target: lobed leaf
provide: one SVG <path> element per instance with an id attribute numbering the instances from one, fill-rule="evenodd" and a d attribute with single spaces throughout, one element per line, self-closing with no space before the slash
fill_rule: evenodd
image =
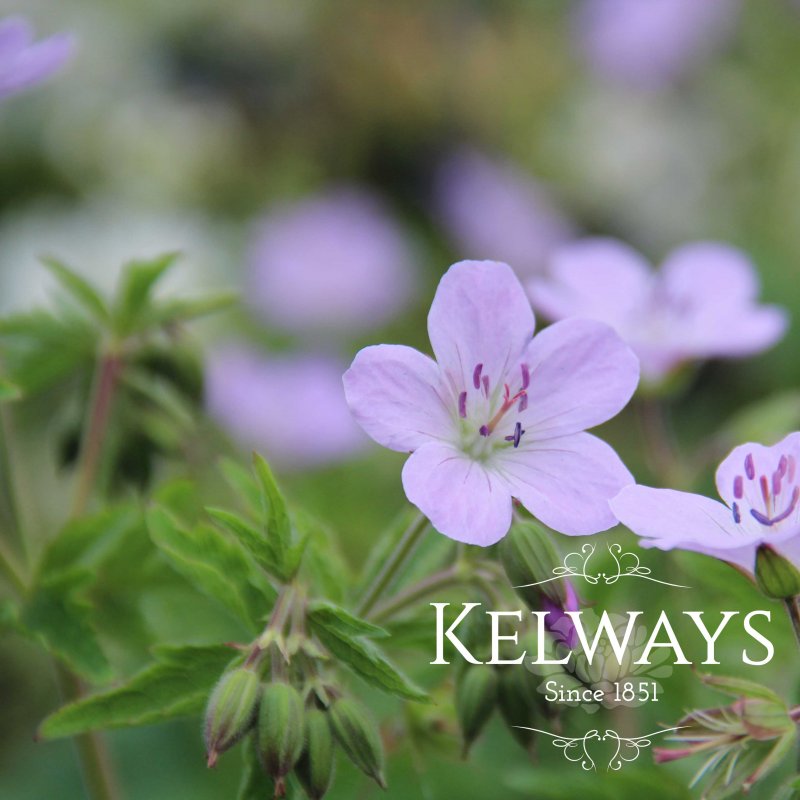
<path id="1" fill-rule="evenodd" d="M 55 258 L 49 257 L 42 257 L 41 261 L 71 297 L 93 317 L 100 322 L 107 322 L 109 318 L 109 312 L 106 302 L 95 288 L 85 279 L 74 270 Z"/>
<path id="2" fill-rule="evenodd" d="M 385 637 L 389 635 L 386 630 L 354 615 L 347 610 L 325 600 L 317 600 L 309 604 L 308 614 L 310 618 L 318 624 L 339 629 L 343 634 L 357 637 L 361 636 L 377 638 Z"/>

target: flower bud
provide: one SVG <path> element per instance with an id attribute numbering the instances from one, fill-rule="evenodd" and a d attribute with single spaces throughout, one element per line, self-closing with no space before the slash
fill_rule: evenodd
<path id="1" fill-rule="evenodd" d="M 521 599 L 533 610 L 539 610 L 542 605 L 542 598 L 546 597 L 558 607 L 564 608 L 568 600 L 563 580 L 554 580 L 554 570 L 563 565 L 551 538 L 543 527 L 534 521 L 527 521 L 515 522 L 500 545 L 501 560 L 508 579 Z M 529 585 L 542 581 L 548 581 L 538 586 Z"/>
<path id="2" fill-rule="evenodd" d="M 300 757 L 303 748 L 304 732 L 304 710 L 302 696 L 292 685 L 282 682 L 274 682 L 264 687 L 258 715 L 258 751 L 261 762 L 267 774 L 275 780 L 276 798 L 285 794 L 284 778 L 294 768 Z"/>
<path id="3" fill-rule="evenodd" d="M 204 731 L 208 766 L 213 767 L 216 763 L 219 754 L 227 750 L 239 741 L 252 726 L 255 720 L 260 692 L 259 677 L 250 669 L 242 667 L 229 671 L 223 675 L 210 696 L 206 712 Z"/>
<path id="4" fill-rule="evenodd" d="M 328 718 L 336 740 L 353 763 L 366 774 L 375 780 L 381 788 L 387 788 L 383 773 L 384 759 L 382 743 L 377 728 L 358 704 L 347 698 L 340 698 L 333 703 L 328 713 Z"/>
<path id="5" fill-rule="evenodd" d="M 334 769 L 334 742 L 326 712 L 316 708 L 312 708 L 306 711 L 305 722 L 305 747 L 296 768 L 296 774 L 310 800 L 321 800 L 329 789 Z"/>
<path id="6" fill-rule="evenodd" d="M 497 674 L 493 668 L 485 666 L 477 666 L 464 669 L 457 683 L 456 690 L 455 705 L 464 740 L 463 755 L 467 755 L 470 747 L 488 721 L 497 702 L 498 686 Z"/>
<path id="7" fill-rule="evenodd" d="M 536 727 L 536 721 L 543 713 L 544 700 L 537 690 L 538 677 L 531 674 L 522 666 L 510 666 L 502 669 L 499 674 L 497 703 L 500 713 L 510 732 L 516 740 L 525 750 L 530 751 L 534 743 L 535 733 L 527 728 Z"/>
<path id="8" fill-rule="evenodd" d="M 768 545 L 762 545 L 757 549 L 755 575 L 759 588 L 767 597 L 785 600 L 800 595 L 800 573 L 793 563 L 781 555 Z"/>

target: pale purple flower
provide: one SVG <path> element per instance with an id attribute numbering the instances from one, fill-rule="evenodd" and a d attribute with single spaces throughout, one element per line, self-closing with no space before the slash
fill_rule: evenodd
<path id="1" fill-rule="evenodd" d="M 372 438 L 389 449 L 412 453 L 401 474 L 406 495 L 429 519 L 438 531 L 458 541 L 488 546 L 505 536 L 512 520 L 512 496 L 544 523 L 565 534 L 592 534 L 616 524 L 606 502 L 633 478 L 610 446 L 584 431 L 615 416 L 629 401 L 638 381 L 637 358 L 610 327 L 592 320 L 568 320 L 552 326 L 533 338 L 534 316 L 523 289 L 510 267 L 504 263 L 466 261 L 454 264 L 442 278 L 428 315 L 428 332 L 436 361 L 405 345 L 379 345 L 362 349 L 343 378 L 347 400 L 357 421 Z"/>
<path id="2" fill-rule="evenodd" d="M 402 308 L 409 299 L 414 283 L 413 255 L 405 235 L 380 199 L 365 189 L 343 186 L 294 204 L 277 208 L 266 216 L 257 229 L 249 254 L 248 300 L 254 310 L 270 324 L 291 331 L 322 331 L 363 329 L 382 323 Z"/>
<path id="3" fill-rule="evenodd" d="M 0 20 L 0 100 L 17 93 L 46 80 L 63 66 L 73 53 L 75 44 L 73 36 L 61 33 L 34 43 L 34 32 L 28 21 L 21 17 L 8 17 Z"/>
<path id="4" fill-rule="evenodd" d="M 735 448 L 719 467 L 716 474 L 716 486 L 723 503 L 692 493 L 634 485 L 626 487 L 611 502 L 612 509 L 620 521 L 641 537 L 643 546 L 668 550 L 676 548 L 707 554 L 736 565 L 753 573 L 757 546 L 768 545 L 800 565 L 800 433 L 793 433 L 772 447 L 750 443 Z"/>
<path id="5" fill-rule="evenodd" d="M 266 356 L 245 345 L 229 344 L 213 352 L 208 359 L 206 374 L 206 404 L 210 414 L 241 446 L 258 451 L 282 468 L 298 468 L 340 461 L 363 449 L 368 441 L 351 417 L 341 389 L 342 365 L 337 359 L 322 355 L 280 355 Z"/>
<path id="6" fill-rule="evenodd" d="M 758 353 L 775 344 L 783 335 L 787 326 L 787 314 L 780 308 L 757 304 L 758 278 L 754 266 L 741 251 L 722 243 L 698 242 L 685 245 L 671 252 L 657 273 L 636 251 L 619 241 L 603 238 L 588 238 L 564 247 L 553 255 L 550 278 L 534 280 L 529 285 L 534 307 L 552 320 L 578 316 L 601 320 L 613 326 L 639 356 L 644 380 L 655 383 L 686 362 L 721 357 L 739 357 Z"/>
<path id="7" fill-rule="evenodd" d="M 614 81 L 643 88 L 657 88 L 670 83 L 707 58 L 727 38 L 737 18 L 739 0 L 583 0 L 577 11 L 574 28 L 578 46 L 595 72 Z"/>
<path id="8" fill-rule="evenodd" d="M 508 263 L 521 275 L 530 275 L 542 269 L 550 252 L 573 237 L 575 232 L 567 219 L 557 208 L 544 187 L 511 163 L 492 159 L 472 149 L 464 148 L 450 155 L 440 166 L 435 177 L 434 196 L 437 215 L 449 236 L 462 255 L 469 258 L 498 260 Z"/>

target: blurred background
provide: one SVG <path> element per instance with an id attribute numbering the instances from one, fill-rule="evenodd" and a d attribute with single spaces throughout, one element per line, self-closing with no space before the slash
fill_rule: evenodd
<path id="1" fill-rule="evenodd" d="M 402 456 L 377 449 L 351 422 L 340 391 L 340 375 L 360 346 L 399 341 L 428 350 L 424 318 L 438 279 L 452 262 L 466 257 L 507 260 L 523 279 L 543 272 L 553 249 L 581 235 L 603 234 L 623 238 L 657 264 L 673 248 L 694 239 L 720 239 L 745 249 L 759 269 L 763 298 L 800 317 L 800 4 L 785 0 L 452 0 L 389 2 L 153 0 L 2 0 L 0 15 L 25 14 L 42 37 L 69 30 L 78 40 L 75 55 L 58 76 L 0 104 L 0 313 L 12 313 L 51 301 L 53 285 L 37 259 L 55 254 L 104 288 L 112 287 L 123 261 L 178 250 L 184 255 L 164 288 L 171 294 L 228 286 L 242 292 L 241 306 L 196 328 L 210 436 L 225 453 L 261 452 L 269 459 L 290 495 L 332 524 L 347 559 L 356 567 L 404 501 L 399 479 Z M 498 724 L 463 765 L 450 753 L 400 751 L 389 770 L 390 798 L 481 797 L 503 785 L 507 797 L 624 797 L 650 790 L 654 797 L 687 797 L 692 764 L 653 768 L 647 755 L 619 776 L 587 779 L 542 746 L 542 764 L 533 768 Z M 690 449 L 711 432 L 727 445 L 757 420 L 769 437 L 800 426 L 800 326 L 793 324 L 781 344 L 758 358 L 705 365 L 672 403 L 672 424 L 681 446 Z M 35 725 L 57 703 L 47 664 L 25 643 L 9 636 L 0 645 L 0 796 L 16 800 L 82 796 L 70 744 L 31 745 Z M 128 798 L 234 797 L 239 759 L 226 759 L 214 773 L 205 771 L 196 721 L 110 735 Z M 20 472 L 33 518 L 45 533 L 61 513 L 64 486 L 54 451 L 63 448 L 68 424 L 60 417 L 33 431 L 20 419 Z M 701 557 L 674 554 L 670 563 L 686 584 L 703 585 L 703 608 L 764 606 L 743 580 L 731 607 L 732 572 Z M 715 702 L 686 669 L 667 679 L 663 705 L 641 710 L 641 729 L 672 723 L 691 702 Z M 200 619 L 189 589 L 150 613 L 161 630 L 223 631 L 226 622 L 209 612 Z M 627 413 L 603 431 L 641 482 L 654 482 Z M 332 798 L 371 797 L 374 791 L 343 765 Z M 214 493 L 213 447 L 203 446 L 195 466 Z M 637 608 L 636 586 L 609 597 L 609 608 Z M 695 488 L 710 492 L 714 462 L 698 473 Z M 777 647 L 790 651 L 790 630 L 780 622 Z M 158 464 L 158 478 L 181 472 L 181 464 Z M 397 705 L 376 697 L 373 706 L 396 713 Z M 403 665 L 412 672 L 426 660 L 417 655 Z M 776 681 L 795 690 L 790 673 Z"/>

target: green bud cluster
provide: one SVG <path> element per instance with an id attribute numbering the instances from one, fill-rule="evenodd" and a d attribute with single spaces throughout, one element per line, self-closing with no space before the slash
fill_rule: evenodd
<path id="1" fill-rule="evenodd" d="M 224 673 L 212 693 L 207 706 L 204 730 L 208 767 L 214 767 L 219 755 L 232 747 L 252 728 L 256 718 L 261 688 L 259 677 L 256 672 L 246 667 L 240 667 Z"/>

